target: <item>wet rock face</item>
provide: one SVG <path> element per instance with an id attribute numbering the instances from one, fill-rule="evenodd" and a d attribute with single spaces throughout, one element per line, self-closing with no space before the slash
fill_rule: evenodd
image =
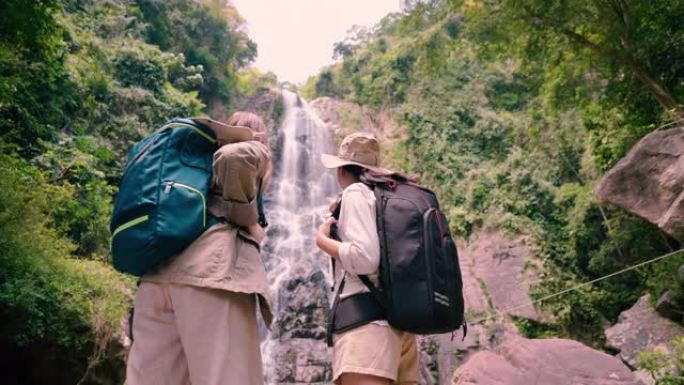
<path id="1" fill-rule="evenodd" d="M 561 339 L 548 339 L 534 340 L 517 337 L 508 340 L 493 350 L 478 353 L 456 371 L 453 378 L 453 385 L 528 385 L 532 384 L 575 385 L 643 385 L 632 372 L 615 357 L 592 349 L 576 341 Z"/>
<path id="2" fill-rule="evenodd" d="M 269 130 L 275 129 L 281 118 L 283 113 L 283 104 L 281 91 L 277 89 L 263 88 L 255 91 L 251 96 L 237 95 L 230 106 L 226 106 L 224 102 L 218 101 L 209 106 L 210 115 L 215 119 L 220 120 L 224 120 L 228 118 L 230 114 L 229 108 L 234 111 L 248 111 L 256 113 L 263 119 L 266 126 Z"/>
<path id="3" fill-rule="evenodd" d="M 616 205 L 657 225 L 664 231 L 679 241 L 684 241 L 684 126 L 663 131 L 654 131 L 640 140 L 624 158 L 605 175 L 595 190 L 596 195 L 601 199 Z"/>
<path id="4" fill-rule="evenodd" d="M 467 247 L 462 249 L 462 263 L 469 264 L 475 279 L 479 284 L 479 290 L 498 312 L 512 310 L 505 314 L 539 321 L 541 318 L 533 306 L 519 306 L 527 304 L 531 301 L 529 292 L 530 286 L 534 284 L 537 279 L 534 271 L 530 253 L 524 245 L 518 240 L 507 239 L 496 232 L 482 232 L 474 237 L 473 241 Z M 471 300 L 481 295 L 476 292 L 472 293 L 465 292 Z M 478 298 L 476 306 L 473 310 L 480 311 L 482 300 Z M 469 283 L 468 288 L 474 287 L 476 283 Z"/>
<path id="5" fill-rule="evenodd" d="M 619 357 L 626 363 L 635 369 L 638 365 L 638 356 L 641 351 L 652 351 L 657 348 L 665 348 L 675 337 L 684 335 L 684 328 L 675 323 L 660 316 L 649 304 L 649 296 L 645 295 L 633 307 L 625 311 L 620 315 L 618 323 L 606 330 L 607 346 L 620 352 Z"/>
<path id="6" fill-rule="evenodd" d="M 266 368 L 268 383 L 279 384 L 316 383 L 330 381 L 332 376 L 332 369 L 330 361 L 331 353 L 325 342 L 327 313 L 329 306 L 328 296 L 329 288 L 323 273 L 318 271 L 307 277 L 298 277 L 281 282 L 278 293 L 279 313 L 270 338 L 266 343 L 266 353 L 272 358 L 273 366 Z"/>
<path id="7" fill-rule="evenodd" d="M 290 339 L 283 343 L 278 344 L 274 346 L 273 356 L 278 364 L 273 368 L 273 372 L 270 379 L 272 383 L 285 384 L 296 384 L 303 383 L 307 384 L 316 383 L 325 383 L 331 381 L 332 377 L 332 369 L 329 362 L 330 351 L 325 344 L 315 343 L 308 339 Z"/>
<path id="8" fill-rule="evenodd" d="M 328 294 L 329 288 L 323 273 L 319 271 L 306 278 L 297 278 L 284 282 L 278 296 L 281 311 L 273 337 L 282 339 L 299 338 L 319 340 L 324 340 L 326 335 L 325 328 L 329 306 Z"/>
<path id="9" fill-rule="evenodd" d="M 331 126 L 339 139 L 350 133 L 358 131 L 363 131 L 372 133 L 385 145 L 405 136 L 401 128 L 394 120 L 391 116 L 389 111 L 372 108 L 345 101 L 335 99 L 328 97 L 320 97 L 310 102 L 310 106 L 314 109 L 322 121 Z"/>

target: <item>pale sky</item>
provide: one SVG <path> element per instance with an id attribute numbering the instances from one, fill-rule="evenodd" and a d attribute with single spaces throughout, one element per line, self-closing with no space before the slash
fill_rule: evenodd
<path id="1" fill-rule="evenodd" d="M 345 39 L 347 30 L 355 24 L 370 27 L 377 23 L 386 14 L 400 10 L 400 0 L 231 0 L 247 23 L 248 35 L 258 44 L 258 56 L 254 65 L 262 71 L 271 71 L 278 75 L 279 81 L 290 81 L 296 83 L 302 83 L 311 75 L 318 73 L 320 68 L 332 62 L 333 43 Z"/>

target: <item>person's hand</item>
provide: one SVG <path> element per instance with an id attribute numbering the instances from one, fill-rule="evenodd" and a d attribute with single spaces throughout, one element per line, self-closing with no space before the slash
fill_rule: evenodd
<path id="1" fill-rule="evenodd" d="M 317 238 L 321 237 L 330 238 L 331 228 L 332 225 L 337 223 L 337 221 L 333 218 L 328 218 L 326 221 L 319 226 L 317 234 Z"/>
<path id="2" fill-rule="evenodd" d="M 339 250 L 341 243 L 331 238 L 331 225 L 338 223 L 335 219 L 331 217 L 319 226 L 316 236 L 316 245 L 323 251 L 328 254 L 331 258 L 338 259 L 339 257 Z"/>
<path id="3" fill-rule="evenodd" d="M 338 206 L 339 202 L 339 200 L 337 199 L 332 199 L 330 200 L 329 209 L 330 213 L 334 213 Z"/>
<path id="4" fill-rule="evenodd" d="M 265 232 L 263 228 L 257 223 L 254 224 L 248 227 L 248 232 L 257 242 L 261 243 L 265 237 Z"/>

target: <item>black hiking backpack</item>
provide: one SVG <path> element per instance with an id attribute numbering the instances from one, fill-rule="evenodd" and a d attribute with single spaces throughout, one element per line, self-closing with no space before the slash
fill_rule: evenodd
<path id="1" fill-rule="evenodd" d="M 412 183 L 378 184 L 374 188 L 376 198 L 377 222 L 381 253 L 380 272 L 380 288 L 376 288 L 367 277 L 360 277 L 364 283 L 382 303 L 389 323 L 398 329 L 418 334 L 434 334 L 454 331 L 464 324 L 464 302 L 462 290 L 462 281 L 456 246 L 451 236 L 446 218 L 439 208 L 439 204 L 434 193 L 427 189 Z"/>
<path id="2" fill-rule="evenodd" d="M 381 317 L 369 306 L 367 296 L 358 295 L 358 300 L 336 298 L 332 311 L 329 331 L 341 332 L 340 324 L 355 327 L 381 318 L 397 329 L 417 334 L 436 334 L 454 331 L 463 326 L 465 335 L 464 306 L 461 274 L 456 246 L 450 232 L 446 217 L 439 209 L 439 204 L 433 192 L 414 183 L 392 183 L 372 185 L 376 199 L 377 228 L 380 242 L 380 258 L 379 279 L 381 287 L 376 287 L 366 275 L 358 276 L 367 287 L 382 309 Z M 335 310 L 344 308 L 346 314 L 340 314 Z M 329 342 L 333 339 L 330 332 Z"/>

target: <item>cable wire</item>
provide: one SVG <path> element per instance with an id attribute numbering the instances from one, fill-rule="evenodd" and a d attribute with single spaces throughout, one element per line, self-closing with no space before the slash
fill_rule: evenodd
<path id="1" fill-rule="evenodd" d="M 620 270 L 598 278 L 585 282 L 576 285 L 558 292 L 544 296 L 535 300 L 509 307 L 499 311 L 495 314 L 489 316 L 481 317 L 473 321 L 468 322 L 472 324 L 479 324 L 491 318 L 494 318 L 500 315 L 504 315 L 516 310 L 530 306 L 532 306 L 547 300 L 560 296 L 569 292 L 577 290 L 583 287 L 588 286 L 601 281 L 647 265 L 664 259 L 676 255 L 684 254 L 684 248 L 671 252 L 637 264 L 624 268 Z"/>

